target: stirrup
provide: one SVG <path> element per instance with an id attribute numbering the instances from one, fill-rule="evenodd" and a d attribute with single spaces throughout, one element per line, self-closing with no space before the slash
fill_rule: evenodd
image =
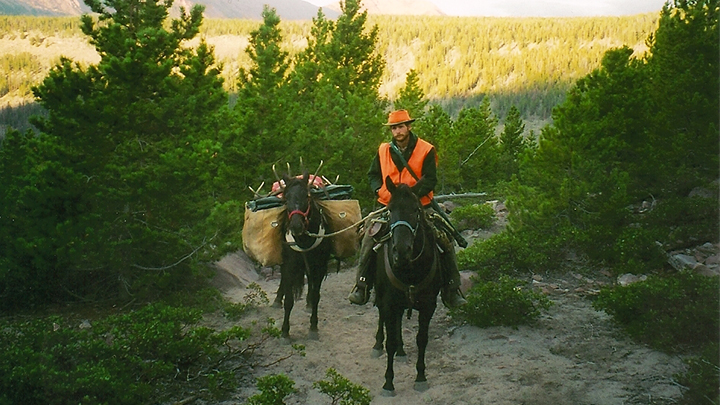
<path id="1" fill-rule="evenodd" d="M 467 304 L 467 302 L 463 295 L 461 290 L 458 288 L 452 290 L 445 290 L 441 295 L 442 301 L 445 306 L 450 309 L 459 307 Z"/>
<path id="2" fill-rule="evenodd" d="M 351 292 L 348 296 L 348 300 L 353 304 L 360 305 L 365 305 L 369 300 L 369 290 L 368 286 L 362 287 L 356 284 Z"/>

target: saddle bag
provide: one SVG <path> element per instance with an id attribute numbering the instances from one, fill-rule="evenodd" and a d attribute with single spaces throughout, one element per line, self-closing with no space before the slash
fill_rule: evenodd
<path id="1" fill-rule="evenodd" d="M 360 221 L 362 217 L 358 200 L 344 199 L 346 200 L 321 200 L 316 202 L 321 208 L 328 226 L 328 230 L 332 233 L 340 231 L 347 228 Z M 352 227 L 339 234 L 335 235 L 331 237 L 333 251 L 336 258 L 341 259 L 348 258 L 352 256 L 357 252 L 359 243 L 359 237 L 357 231 L 357 227 Z"/>
<path id="2" fill-rule="evenodd" d="M 271 206 L 264 209 L 259 209 L 253 204 L 246 204 L 242 234 L 243 249 L 248 256 L 265 267 L 282 264 L 282 244 L 283 240 L 282 227 L 282 222 L 286 215 L 286 210 L 284 205 L 276 206 Z"/>

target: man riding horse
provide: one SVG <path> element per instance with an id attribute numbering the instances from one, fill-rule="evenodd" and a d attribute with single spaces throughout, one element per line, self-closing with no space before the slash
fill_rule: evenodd
<path id="1" fill-rule="evenodd" d="M 390 128 L 393 138 L 391 142 L 381 144 L 368 172 L 369 184 L 374 191 L 380 204 L 386 206 L 390 200 L 390 193 L 384 183 L 385 176 L 389 176 L 395 184 L 406 183 L 420 199 L 427 213 L 438 232 L 438 242 L 441 252 L 441 269 L 443 277 L 443 286 L 441 293 L 443 303 L 450 309 L 467 303 L 460 290 L 460 277 L 457 265 L 453 243 L 452 226 L 441 216 L 442 212 L 434 208 L 433 191 L 437 181 L 437 155 L 432 144 L 416 136 L 411 130 L 411 123 L 415 121 L 406 110 L 398 110 L 390 113 L 386 125 Z M 372 250 L 375 244 L 374 235 L 376 229 L 373 225 L 379 216 L 375 215 L 366 219 L 364 235 L 361 243 L 359 263 L 356 278 L 356 283 L 348 298 L 352 304 L 363 305 L 368 302 L 375 278 L 376 256 Z"/>

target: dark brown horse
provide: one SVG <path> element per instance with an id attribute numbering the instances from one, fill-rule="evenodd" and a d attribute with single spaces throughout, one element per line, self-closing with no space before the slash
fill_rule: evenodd
<path id="1" fill-rule="evenodd" d="M 282 249 L 281 280 L 276 302 L 283 302 L 284 310 L 284 318 L 281 330 L 283 339 L 289 342 L 290 317 L 295 301 L 302 294 L 306 276 L 308 281 L 307 306 L 311 313 L 309 337 L 313 339 L 318 339 L 318 306 L 322 281 L 326 277 L 331 250 L 330 240 L 324 238 L 310 235 L 324 235 L 325 224 L 320 211 L 311 195 L 307 172 L 300 178 L 285 176 L 283 180 L 285 185 L 283 195 L 288 217 L 284 228 L 286 239 Z"/>
<path id="2" fill-rule="evenodd" d="M 405 310 L 417 310 L 419 314 L 419 327 L 416 339 L 418 350 L 416 370 L 415 390 L 427 390 L 427 382 L 425 374 L 425 354 L 428 341 L 429 324 L 437 306 L 437 296 L 441 287 L 441 276 L 439 266 L 439 254 L 433 229 L 427 219 L 421 203 L 406 184 L 394 185 L 387 176 L 386 185 L 392 196 L 388 205 L 390 230 L 391 236 L 378 252 L 376 283 L 376 302 L 380 316 L 380 327 L 384 326 L 386 337 L 387 364 L 383 394 L 390 396 L 394 395 L 394 375 L 393 364 L 395 355 L 402 349 L 402 317 Z M 382 348 L 382 329 L 376 336 L 375 349 Z"/>

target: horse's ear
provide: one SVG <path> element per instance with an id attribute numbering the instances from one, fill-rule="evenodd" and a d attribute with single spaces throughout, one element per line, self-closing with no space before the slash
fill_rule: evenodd
<path id="1" fill-rule="evenodd" d="M 281 181 L 281 185 L 280 183 L 281 189 L 284 189 L 287 185 L 290 179 L 290 178 L 287 174 L 283 174 Z"/>
<path id="2" fill-rule="evenodd" d="M 309 178 L 309 174 L 307 170 L 303 170 L 303 176 L 302 178 L 304 182 L 304 184 L 308 184 Z"/>
<path id="3" fill-rule="evenodd" d="M 386 176 L 385 180 L 385 184 L 388 191 L 392 194 L 395 192 L 396 188 L 396 186 L 391 179 L 390 176 Z"/>

